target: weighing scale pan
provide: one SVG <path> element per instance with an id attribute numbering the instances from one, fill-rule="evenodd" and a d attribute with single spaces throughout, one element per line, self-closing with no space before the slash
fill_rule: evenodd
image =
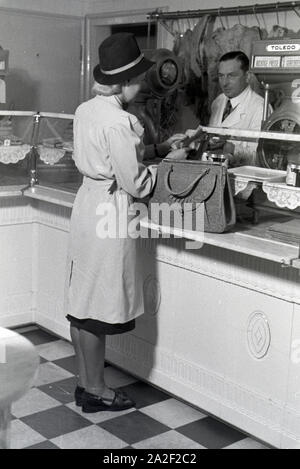
<path id="1" fill-rule="evenodd" d="M 228 170 L 229 176 L 243 178 L 249 181 L 258 182 L 274 182 L 272 181 L 280 182 L 284 182 L 286 178 L 286 171 L 274 170 L 265 168 L 250 166 L 241 166 L 243 167 L 232 168 Z"/>

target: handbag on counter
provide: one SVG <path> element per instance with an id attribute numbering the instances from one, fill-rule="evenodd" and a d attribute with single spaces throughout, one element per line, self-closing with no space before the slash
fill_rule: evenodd
<path id="1" fill-rule="evenodd" d="M 222 233 L 230 229 L 236 223 L 236 214 L 233 196 L 226 167 L 222 164 L 189 160 L 178 160 L 164 159 L 158 166 L 157 182 L 152 196 L 149 201 L 149 218 L 155 223 L 182 229 L 199 230 L 199 216 L 202 217 L 202 231 L 214 233 Z M 163 208 L 166 204 L 173 207 L 168 216 Z M 189 220 L 187 228 L 182 220 Z M 201 210 L 202 215 L 198 215 Z"/>

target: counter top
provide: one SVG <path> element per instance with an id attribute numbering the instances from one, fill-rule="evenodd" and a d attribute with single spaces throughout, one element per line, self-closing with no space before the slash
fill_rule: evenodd
<path id="1" fill-rule="evenodd" d="M 156 231 L 158 233 L 183 238 L 190 241 L 194 241 L 253 256 L 279 263 L 284 266 L 291 266 L 300 269 L 300 263 L 299 246 L 282 242 L 271 239 L 266 236 L 266 230 L 269 223 L 260 223 L 259 227 L 240 225 L 236 225 L 234 230 L 224 234 L 202 233 L 174 229 L 157 225 L 144 218 L 141 222 L 142 227 Z M 80 182 L 63 182 L 52 184 L 46 182 L 42 182 L 33 188 L 28 187 L 28 183 L 19 179 L 19 184 L 6 185 L 0 186 L 0 197 L 13 197 L 22 196 L 43 201 L 65 207 L 72 208 L 75 198 L 76 193 L 80 185 Z M 278 220 L 272 219 L 272 224 Z"/>
<path id="2" fill-rule="evenodd" d="M 266 238 L 264 232 L 269 224 L 273 224 L 274 220 L 261 225 L 259 230 L 251 227 L 237 224 L 234 230 L 227 233 L 220 234 L 208 233 L 200 233 L 191 231 L 175 229 L 170 227 L 157 225 L 147 218 L 141 219 L 141 226 L 155 231 L 162 235 L 164 234 L 174 236 L 188 240 L 210 245 L 230 250 L 276 262 L 284 266 L 291 266 L 296 268 L 300 268 L 299 250 L 299 246 L 285 243 Z M 190 249 L 193 249 L 191 245 Z"/>
<path id="3" fill-rule="evenodd" d="M 26 185 L 13 185 L 9 186 L 0 186 L 0 198 L 3 197 L 14 197 L 21 196 L 23 195 L 22 190 L 25 186 Z"/>
<path id="4" fill-rule="evenodd" d="M 66 207 L 72 208 L 75 198 L 76 193 L 78 188 L 71 184 L 68 187 L 61 183 L 61 186 L 54 187 L 50 185 L 46 185 L 40 184 L 32 188 L 27 185 L 29 184 L 21 184 L 17 185 L 0 186 L 0 197 L 18 197 L 23 196 L 44 201 Z"/>
<path id="5" fill-rule="evenodd" d="M 1 165 L 0 170 L 0 197 L 11 197 L 26 196 L 32 198 L 46 201 L 52 203 L 72 208 L 76 193 L 81 184 L 76 174 L 69 173 L 58 168 L 54 170 L 41 172 L 40 183 L 33 188 L 29 187 L 27 171 L 22 167 L 12 167 L 9 165 Z"/>
<path id="6" fill-rule="evenodd" d="M 25 197 L 29 197 L 33 199 L 36 199 L 55 204 L 66 207 L 72 208 L 76 195 L 75 191 L 70 188 L 69 190 L 39 185 L 32 188 L 30 187 L 22 191 L 22 192 Z"/>

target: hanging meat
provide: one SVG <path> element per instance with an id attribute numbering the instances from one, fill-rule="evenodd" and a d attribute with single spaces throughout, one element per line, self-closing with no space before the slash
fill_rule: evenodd
<path id="1" fill-rule="evenodd" d="M 191 62 L 191 51 L 192 35 L 192 31 L 189 29 L 182 34 L 176 34 L 174 42 L 173 51 L 180 60 L 183 66 L 184 74 L 184 82 L 186 83 L 190 82 L 191 68 L 190 64 Z"/>
<path id="2" fill-rule="evenodd" d="M 201 81 L 195 74 L 191 68 L 192 36 L 192 32 L 189 28 L 183 35 L 177 35 L 175 39 L 173 51 L 177 56 L 180 60 L 183 66 L 183 81 L 182 85 L 184 92 L 185 97 L 184 101 L 184 105 L 193 106 L 195 102 L 196 96 L 201 85 Z"/>
<path id="3" fill-rule="evenodd" d="M 206 15 L 201 18 L 198 21 L 192 32 L 191 43 L 191 56 L 190 65 L 191 69 L 197 77 L 202 78 L 204 71 L 204 65 L 203 61 L 204 57 L 204 37 L 208 33 L 207 29 L 209 25 L 212 32 L 215 19 L 207 15 Z"/>
<path id="4" fill-rule="evenodd" d="M 185 32 L 189 29 L 191 29 L 190 21 L 186 18 L 179 18 L 179 19 L 168 21 L 164 23 L 167 29 L 174 37 L 178 35 L 179 36 L 183 36 Z"/>
<path id="5" fill-rule="evenodd" d="M 188 29 L 184 34 L 175 38 L 173 51 L 182 61 L 184 69 L 184 81 L 183 85 L 185 97 L 185 105 L 192 107 L 195 114 L 203 123 L 207 123 L 208 119 L 207 100 L 207 74 L 204 62 L 204 39 L 209 26 L 213 30 L 214 19 L 206 15 L 199 19 L 193 30 Z"/>
<path id="6" fill-rule="evenodd" d="M 284 38 L 295 38 L 299 37 L 300 30 L 297 32 L 294 31 L 285 27 L 281 26 L 277 24 L 278 25 L 274 25 L 272 29 L 268 35 L 268 38 L 279 38 L 277 39 Z"/>

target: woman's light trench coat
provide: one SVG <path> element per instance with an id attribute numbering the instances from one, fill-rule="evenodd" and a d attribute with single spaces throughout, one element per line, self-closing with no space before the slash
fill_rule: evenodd
<path id="1" fill-rule="evenodd" d="M 71 219 L 67 279 L 67 300 L 66 313 L 80 319 L 90 318 L 111 323 L 125 323 L 144 313 L 142 283 L 136 251 L 136 239 L 118 235 L 118 227 L 109 234 L 109 228 L 114 227 L 115 214 L 124 222 L 127 216 L 128 208 L 134 198 L 143 198 L 150 194 L 156 181 L 156 169 L 152 167 L 145 167 L 141 162 L 144 156 L 143 129 L 136 117 L 124 111 L 117 97 L 106 97 L 98 96 L 78 106 L 74 121 L 74 159 L 77 167 L 84 176 L 83 183 L 78 192 L 74 205 Z"/>

